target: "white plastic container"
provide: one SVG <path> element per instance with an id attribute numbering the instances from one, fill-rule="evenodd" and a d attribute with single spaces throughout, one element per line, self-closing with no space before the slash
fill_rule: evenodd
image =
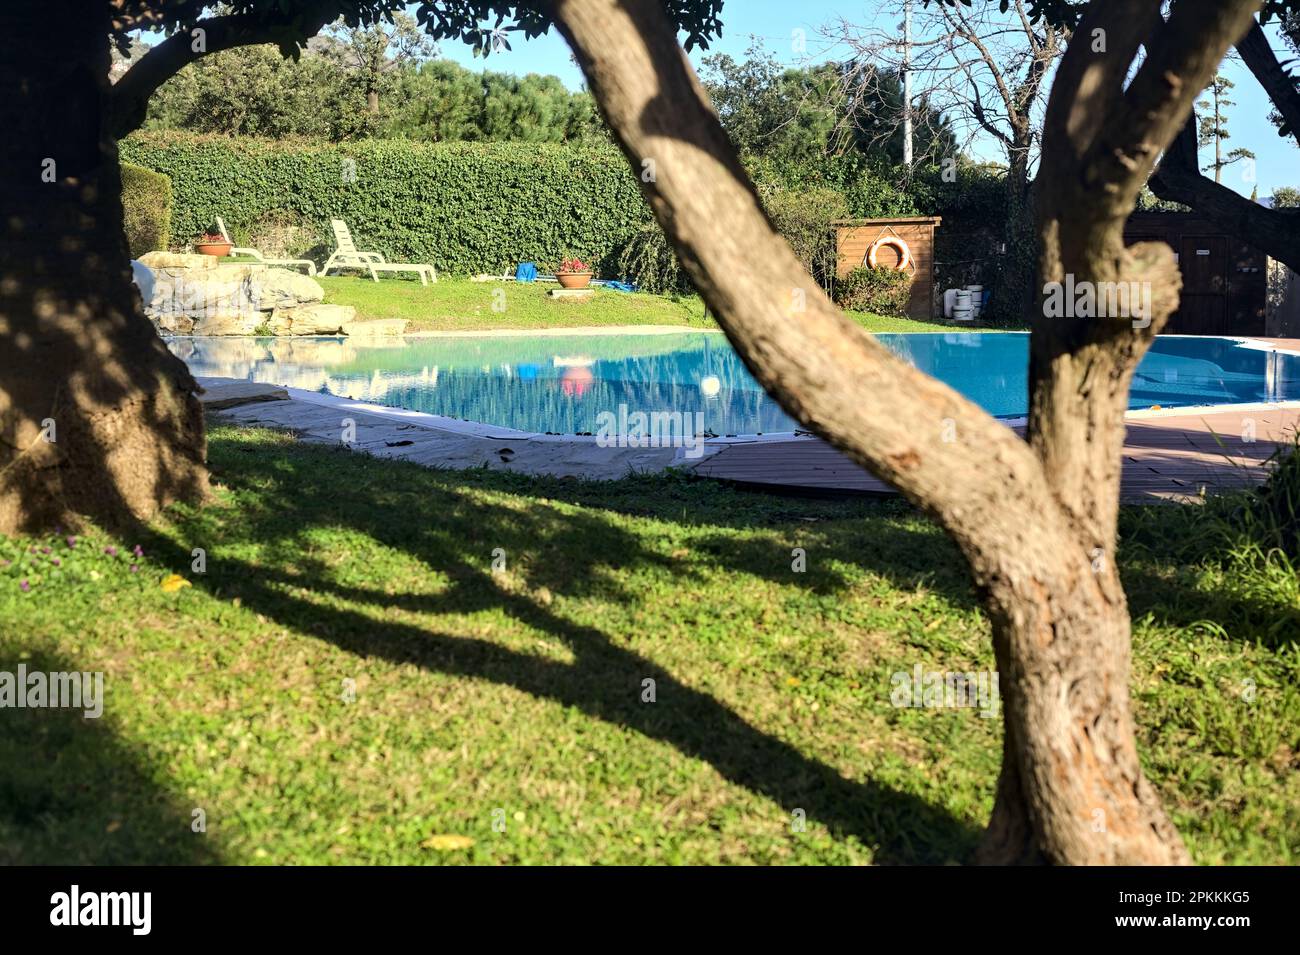
<path id="1" fill-rule="evenodd" d="M 956 290 L 955 303 L 952 316 L 955 321 L 964 322 L 970 321 L 974 318 L 973 313 L 972 298 L 970 292 L 966 290 Z"/>
<path id="2" fill-rule="evenodd" d="M 972 313 L 973 318 L 979 318 L 983 310 L 984 296 L 982 285 L 969 285 L 966 289 L 970 294 Z"/>
<path id="3" fill-rule="evenodd" d="M 947 289 L 943 294 L 943 314 L 946 319 L 952 319 L 956 302 L 957 289 Z"/>

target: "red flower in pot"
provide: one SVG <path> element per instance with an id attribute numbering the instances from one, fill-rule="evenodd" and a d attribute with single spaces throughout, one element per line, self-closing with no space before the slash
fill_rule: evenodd
<path id="1" fill-rule="evenodd" d="M 208 232 L 194 241 L 195 250 L 200 254 L 224 257 L 229 255 L 233 244 L 221 234 Z"/>
<path id="2" fill-rule="evenodd" d="M 590 266 L 577 258 L 564 259 L 556 273 L 557 280 L 564 289 L 581 289 L 589 286 L 593 276 L 593 272 Z"/>

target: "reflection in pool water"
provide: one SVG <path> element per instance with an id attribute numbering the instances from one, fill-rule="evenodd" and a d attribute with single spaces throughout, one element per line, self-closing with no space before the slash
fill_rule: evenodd
<path id="1" fill-rule="evenodd" d="M 703 412 L 708 430 L 716 435 L 794 431 L 795 423 L 760 389 L 722 335 L 700 332 L 662 335 L 424 337 L 394 340 L 198 338 L 172 338 L 168 345 L 198 375 L 236 378 L 301 388 L 408 409 L 525 430 L 556 433 L 596 432 L 598 415 L 626 405 L 631 411 Z M 1143 408 L 1300 399 L 1300 357 L 1244 347 L 1229 339 L 1161 336 L 1142 363 L 1134 380 L 1130 408 Z M 897 354 L 971 398 L 993 414 L 1011 418 L 1027 412 L 1027 334 L 882 334 L 879 339 Z"/>

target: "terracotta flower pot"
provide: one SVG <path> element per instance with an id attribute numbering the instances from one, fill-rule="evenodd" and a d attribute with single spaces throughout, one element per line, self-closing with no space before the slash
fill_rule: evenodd
<path id="1" fill-rule="evenodd" d="M 594 273 L 589 272 L 557 272 L 556 276 L 560 285 L 566 289 L 583 289 L 589 287 Z"/>
<path id="2" fill-rule="evenodd" d="M 220 257 L 225 257 L 229 255 L 232 247 L 231 243 L 223 241 L 217 242 L 200 242 L 195 242 L 195 249 L 198 254 L 209 255 Z"/>

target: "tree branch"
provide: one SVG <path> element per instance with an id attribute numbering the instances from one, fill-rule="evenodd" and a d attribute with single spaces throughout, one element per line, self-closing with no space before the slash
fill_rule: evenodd
<path id="1" fill-rule="evenodd" d="M 203 29 L 202 44 L 190 30 L 179 31 L 155 46 L 127 71 L 112 88 L 107 110 L 114 135 L 119 138 L 137 128 L 143 122 L 149 98 L 160 86 L 185 66 L 209 54 L 241 46 L 270 43 L 282 45 L 298 44 L 315 35 L 340 13 L 339 0 L 318 0 L 292 9 L 292 13 L 257 17 L 247 14 L 226 15 L 196 21 L 192 29 Z"/>
<path id="2" fill-rule="evenodd" d="M 1244 36 L 1263 0 L 1180 0 L 1164 25 L 1152 34 L 1152 16 L 1158 16 L 1159 2 L 1135 4 L 1130 0 L 1094 0 L 1085 14 L 1072 44 L 1068 47 L 1055 83 L 1057 88 L 1078 91 L 1075 97 L 1052 97 L 1044 136 L 1065 137 L 1075 157 L 1059 156 L 1075 168 L 1056 170 L 1074 184 L 1074 194 L 1068 201 L 1081 204 L 1078 212 L 1104 228 L 1092 230 L 1094 239 L 1104 234 L 1106 224 L 1126 219 L 1160 155 L 1180 131 L 1198 95 L 1211 80 L 1221 60 L 1222 50 Z M 1147 57 L 1126 89 L 1122 83 L 1139 45 L 1147 44 Z M 1108 52 L 1095 52 L 1090 44 L 1093 28 L 1104 30 Z"/>
<path id="3" fill-rule="evenodd" d="M 1190 207 L 1228 233 L 1240 238 L 1296 271 L 1300 271 L 1300 213 L 1268 209 L 1207 177 L 1198 169 L 1195 118 L 1193 115 L 1165 154 L 1148 185 L 1160 199 L 1178 202 Z"/>
<path id="4" fill-rule="evenodd" d="M 1266 92 L 1285 122 L 1288 131 L 1300 144 L 1300 90 L 1295 79 L 1282 67 L 1263 30 L 1258 22 L 1254 22 L 1249 30 L 1236 47 L 1246 65 Z"/>

